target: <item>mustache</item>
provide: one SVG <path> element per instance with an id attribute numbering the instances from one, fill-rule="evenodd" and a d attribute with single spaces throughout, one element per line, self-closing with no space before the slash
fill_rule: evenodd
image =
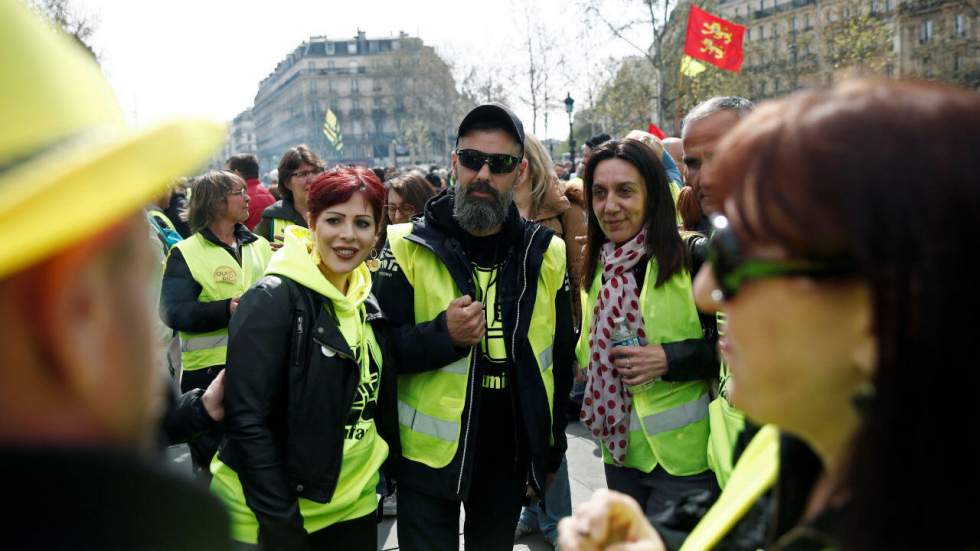
<path id="1" fill-rule="evenodd" d="M 473 192 L 480 192 L 490 194 L 495 199 L 499 201 L 500 197 L 500 193 L 488 182 L 484 181 L 473 181 L 467 188 L 465 194 L 468 198 Z"/>

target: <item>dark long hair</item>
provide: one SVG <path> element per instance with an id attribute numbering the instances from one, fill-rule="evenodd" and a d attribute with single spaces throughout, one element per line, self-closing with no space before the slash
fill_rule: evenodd
<path id="1" fill-rule="evenodd" d="M 974 525 L 957 520 L 977 509 L 979 402 L 974 394 L 980 385 L 976 363 L 980 355 L 977 315 L 980 301 L 972 291 L 980 280 L 980 263 L 975 258 L 980 212 L 980 95 L 935 84 L 869 80 L 847 83 L 829 91 L 807 92 L 762 107 L 741 122 L 720 144 L 714 169 L 716 190 L 739 213 L 734 228 L 749 243 L 776 243 L 792 257 L 808 259 L 847 259 L 856 263 L 871 292 L 877 355 L 873 399 L 852 439 L 837 495 L 848 502 L 835 533 L 846 549 L 961 549 L 978 543 Z"/>
<path id="2" fill-rule="evenodd" d="M 676 213 L 672 196 L 667 186 L 672 185 L 667 178 L 664 168 L 652 150 L 641 142 L 630 139 L 619 141 L 607 141 L 594 151 L 585 169 L 584 179 L 588 218 L 587 225 L 588 243 L 584 257 L 581 287 L 588 289 L 594 276 L 602 245 L 609 240 L 599 225 L 593 209 L 593 175 L 596 167 L 600 162 L 610 159 L 621 159 L 633 165 L 640 172 L 646 186 L 646 215 L 645 228 L 647 232 L 646 247 L 648 256 L 656 260 L 658 269 L 655 285 L 657 288 L 686 267 L 686 251 L 676 226 Z"/>

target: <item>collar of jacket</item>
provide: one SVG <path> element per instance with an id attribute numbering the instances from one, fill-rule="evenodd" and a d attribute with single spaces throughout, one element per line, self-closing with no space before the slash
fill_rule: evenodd
<path id="1" fill-rule="evenodd" d="M 443 262 L 464 295 L 476 296 L 472 275 L 472 265 L 467 257 L 461 241 L 465 232 L 453 218 L 455 192 L 454 188 L 448 188 L 427 203 L 424 211 L 424 215 L 413 220 L 412 232 L 406 238 L 431 250 Z M 522 275 L 529 275 L 536 280 L 544 254 L 549 246 L 553 231 L 521 218 L 515 204 L 511 203 L 500 236 L 509 244 L 512 251 L 516 252 L 515 260 L 522 262 L 527 258 L 527 266 L 522 266 Z"/>
<path id="2" fill-rule="evenodd" d="M 301 291 L 306 297 L 312 312 L 316 315 L 313 326 L 313 340 L 332 349 L 348 359 L 353 360 L 354 354 L 340 330 L 339 323 L 332 301 L 324 297 L 311 289 L 293 281 L 293 285 Z M 369 295 L 363 303 L 365 310 L 365 320 L 375 326 L 385 321 L 384 315 L 374 295 Z"/>
<path id="3" fill-rule="evenodd" d="M 263 211 L 261 218 L 266 219 L 278 219 L 287 220 L 303 227 L 307 226 L 306 220 L 299 214 L 295 207 L 293 202 L 287 199 L 281 199 L 272 204 Z"/>
<path id="4" fill-rule="evenodd" d="M 564 183 L 559 180 L 555 179 L 551 181 L 536 211 L 532 215 L 532 219 L 538 222 L 560 216 L 572 206 L 565 194 L 565 188 Z"/>
<path id="5" fill-rule="evenodd" d="M 259 238 L 248 229 L 244 224 L 238 223 L 234 229 L 234 235 L 237 241 L 242 245 L 246 245 L 255 241 Z M 208 228 L 203 228 L 200 233 L 206 240 L 216 245 L 227 248 L 229 246 L 223 242 Z"/>

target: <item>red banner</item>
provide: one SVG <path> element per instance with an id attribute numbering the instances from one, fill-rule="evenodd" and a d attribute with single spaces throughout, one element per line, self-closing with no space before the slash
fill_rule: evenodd
<path id="1" fill-rule="evenodd" d="M 648 124 L 648 132 L 656 137 L 661 140 L 665 139 L 667 136 L 661 129 L 652 122 Z"/>
<path id="2" fill-rule="evenodd" d="M 721 69 L 737 72 L 741 69 L 743 58 L 742 44 L 745 27 L 722 19 L 691 4 L 689 14 L 684 52 L 691 57 L 711 64 Z"/>

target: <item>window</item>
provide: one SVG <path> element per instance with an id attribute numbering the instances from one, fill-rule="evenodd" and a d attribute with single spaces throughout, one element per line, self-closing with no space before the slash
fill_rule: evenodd
<path id="1" fill-rule="evenodd" d="M 963 68 L 963 59 L 961 55 L 957 54 L 954 58 L 954 72 L 959 73 Z"/>
<path id="2" fill-rule="evenodd" d="M 335 69 L 335 61 L 333 60 L 328 60 L 327 65 L 328 71 L 332 73 Z"/>
<path id="3" fill-rule="evenodd" d="M 752 37 L 752 29 L 750 26 L 748 29 L 747 27 L 746 40 L 747 41 L 751 41 Z"/>
<path id="4" fill-rule="evenodd" d="M 358 67 L 358 63 L 355 61 L 351 61 L 349 64 L 349 70 L 350 74 L 356 74 L 357 72 Z"/>
<path id="5" fill-rule="evenodd" d="M 919 43 L 927 43 L 931 41 L 933 34 L 934 27 L 933 26 L 933 22 L 930 18 L 921 23 L 920 27 L 919 36 Z"/>
<path id="6" fill-rule="evenodd" d="M 309 61 L 308 64 L 308 69 L 310 72 L 315 71 L 315 62 L 311 61 Z"/>
<path id="7" fill-rule="evenodd" d="M 873 15 L 877 13 L 878 11 L 878 1 L 876 0 L 872 0 L 870 6 L 870 13 Z"/>
<path id="8" fill-rule="evenodd" d="M 842 15 L 842 19 L 846 19 L 850 17 L 850 13 L 849 6 L 844 6 L 841 11 Z"/>
<path id="9" fill-rule="evenodd" d="M 334 43 L 330 42 L 326 42 L 328 43 L 325 43 L 325 53 L 329 55 L 333 55 L 335 52 L 335 47 Z"/>
<path id="10" fill-rule="evenodd" d="M 355 92 L 360 90 L 359 89 L 359 83 L 358 79 L 352 79 L 351 82 L 351 90 Z"/>
<path id="11" fill-rule="evenodd" d="M 957 14 L 954 19 L 954 28 L 955 36 L 960 37 L 965 37 L 967 33 L 967 17 L 963 14 Z"/>
<path id="12" fill-rule="evenodd" d="M 808 30 L 812 29 L 811 18 L 812 17 L 808 14 L 807 13 L 804 17 L 804 30 Z"/>
<path id="13" fill-rule="evenodd" d="M 790 30 L 794 32 L 797 30 L 797 20 L 796 16 L 792 16 L 790 20 Z"/>
<path id="14" fill-rule="evenodd" d="M 357 45 L 355 41 L 352 41 L 347 43 L 347 53 L 350 54 L 356 54 L 357 52 Z"/>

